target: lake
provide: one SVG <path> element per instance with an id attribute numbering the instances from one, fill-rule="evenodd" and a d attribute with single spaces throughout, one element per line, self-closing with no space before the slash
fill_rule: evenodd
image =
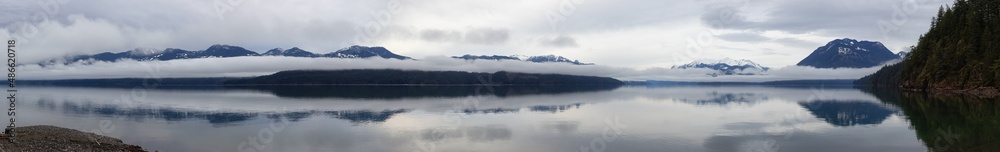
<path id="1" fill-rule="evenodd" d="M 930 95 L 884 90 L 866 90 L 836 87 L 693 86 L 665 87 L 478 87 L 375 87 L 371 86 L 313 87 L 248 87 L 234 88 L 200 87 L 115 88 L 19 86 L 17 112 L 18 126 L 52 125 L 86 131 L 122 139 L 126 143 L 161 151 L 394 151 L 417 152 L 446 151 L 496 151 L 500 152 L 653 151 L 728 152 L 737 151 L 773 152 L 867 151 L 893 152 L 936 151 L 984 151 L 998 148 L 1000 137 L 1000 102 L 971 97 Z"/>

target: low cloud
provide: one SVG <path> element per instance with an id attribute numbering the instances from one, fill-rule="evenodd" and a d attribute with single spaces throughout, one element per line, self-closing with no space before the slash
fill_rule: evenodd
<path id="1" fill-rule="evenodd" d="M 253 50 L 264 50 L 276 47 L 298 47 L 320 53 L 336 51 L 328 48 L 343 48 L 339 43 L 329 43 L 345 41 L 349 39 L 352 23 L 337 21 L 303 21 L 303 24 L 285 24 L 268 27 L 256 25 L 238 25 L 238 23 L 201 23 L 183 26 L 174 30 L 150 29 L 113 23 L 105 19 L 93 18 L 81 15 L 69 15 L 65 21 L 49 20 L 33 24 L 37 31 L 29 34 L 9 32 L 17 30 L 13 28 L 0 28 L 0 38 L 17 40 L 18 46 L 14 49 L 23 50 L 17 54 L 19 63 L 35 63 L 59 57 L 107 52 L 120 52 L 138 48 L 178 48 L 190 50 L 199 50 L 214 44 L 229 44 L 238 45 Z M 230 20 L 249 20 L 251 19 L 234 17 Z M 277 31 L 281 29 L 289 30 Z"/>
<path id="2" fill-rule="evenodd" d="M 795 0 L 757 1 L 715 1 L 651 2 L 638 0 L 618 1 L 543 2 L 527 0 L 503 1 L 474 0 L 460 3 L 444 0 L 429 0 L 417 2 L 388 0 L 358 1 L 332 0 L 248 1 L 241 3 L 195 0 L 151 0 L 145 1 L 92 0 L 88 1 L 61 1 L 52 5 L 39 5 L 38 1 L 0 1 L 0 39 L 16 38 L 23 53 L 19 54 L 18 62 L 29 63 L 72 55 L 118 52 L 139 48 L 177 48 L 189 50 L 199 50 L 214 44 L 236 45 L 259 52 L 278 47 L 285 48 L 297 47 L 317 53 L 326 53 L 352 45 L 384 46 L 399 54 L 411 56 L 478 54 L 551 54 L 586 57 L 588 61 L 631 67 L 664 66 L 663 59 L 688 49 L 689 40 L 706 34 L 726 40 L 718 43 L 698 43 L 705 48 L 704 56 L 716 58 L 726 55 L 765 60 L 761 62 L 771 65 L 791 65 L 806 55 L 802 52 L 811 50 L 834 38 L 850 38 L 881 41 L 891 48 L 904 48 L 915 44 L 919 35 L 925 32 L 938 7 L 953 1 L 799 1 Z M 762 41 L 752 34 L 736 35 L 719 34 L 730 32 L 747 32 L 773 39 Z M 736 53 L 713 49 L 721 46 L 750 50 Z M 814 43 L 800 43 L 776 40 L 785 37 L 793 37 Z M 384 14 L 392 2 L 399 2 L 397 13 Z M 880 30 L 879 21 L 891 21 L 890 31 Z M 897 17 L 895 6 L 906 6 L 902 15 Z M 893 21 L 905 19 L 901 26 Z"/>
<path id="3" fill-rule="evenodd" d="M 818 69 L 810 67 L 792 66 L 770 70 L 766 75 L 740 76 L 726 76 L 712 77 L 706 74 L 714 71 L 706 69 L 681 69 L 659 68 L 638 69 L 598 65 L 582 66 L 563 63 L 538 63 L 518 61 L 501 61 L 481 60 L 469 61 L 440 56 L 427 57 L 420 60 L 401 60 L 373 58 L 363 59 L 313 58 L 262 56 L 253 57 L 209 58 L 160 61 L 140 61 L 124 60 L 116 62 L 97 62 L 86 64 L 79 63 L 43 67 L 35 65 L 20 66 L 19 78 L 30 80 L 67 79 L 112 78 L 174 78 L 197 77 L 243 77 L 267 75 L 278 71 L 289 70 L 332 70 L 355 69 L 391 69 L 437 71 L 493 72 L 502 71 L 533 73 L 562 74 L 613 77 L 623 80 L 649 80 L 715 82 L 756 82 L 786 80 L 821 79 L 855 79 L 876 72 L 880 67 L 856 69 L 851 68 L 829 69 Z"/>

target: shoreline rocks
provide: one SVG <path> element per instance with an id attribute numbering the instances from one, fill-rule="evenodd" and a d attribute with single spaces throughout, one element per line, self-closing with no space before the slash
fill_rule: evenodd
<path id="1" fill-rule="evenodd" d="M 0 149 L 7 151 L 38 151 L 42 152 L 61 151 L 101 151 L 124 152 L 147 152 L 142 148 L 135 145 L 125 144 L 119 139 L 71 129 L 46 125 L 37 125 L 35 126 L 15 127 L 16 139 L 15 143 L 10 142 L 8 134 L 0 135 Z"/>

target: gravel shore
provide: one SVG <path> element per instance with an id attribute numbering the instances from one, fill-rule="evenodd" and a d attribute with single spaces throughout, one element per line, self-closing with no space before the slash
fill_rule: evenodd
<path id="1" fill-rule="evenodd" d="M 45 152 L 68 151 L 98 151 L 121 152 L 146 152 L 140 146 L 125 144 L 119 139 L 71 129 L 45 125 L 39 125 L 33 126 L 19 127 L 15 128 L 16 132 L 16 143 L 11 143 L 6 135 L 0 136 L 0 145 L 3 151 L 34 151 Z"/>

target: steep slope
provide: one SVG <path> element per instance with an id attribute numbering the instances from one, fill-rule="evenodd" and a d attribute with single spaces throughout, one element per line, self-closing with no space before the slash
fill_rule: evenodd
<path id="1" fill-rule="evenodd" d="M 1000 1 L 992 0 L 960 0 L 955 2 L 954 7 L 940 11 L 928 32 L 921 37 L 917 45 L 912 50 L 901 75 L 903 87 L 918 89 L 970 89 L 982 87 L 990 87 L 995 88 L 999 86 L 1000 72 L 1000 27 Z"/>
<path id="2" fill-rule="evenodd" d="M 917 45 L 913 46 L 902 66 L 897 69 L 889 67 L 884 68 L 874 75 L 898 75 L 898 77 L 875 77 L 865 80 L 860 80 L 859 84 L 878 85 L 883 85 L 891 79 L 898 79 L 899 86 L 911 90 L 967 90 L 976 92 L 987 91 L 995 93 L 1000 84 L 1000 43 L 1000 14 L 1000 1 L 994 0 L 957 0 L 951 8 L 941 8 L 937 16 L 932 22 L 929 31 L 921 36 Z"/>

